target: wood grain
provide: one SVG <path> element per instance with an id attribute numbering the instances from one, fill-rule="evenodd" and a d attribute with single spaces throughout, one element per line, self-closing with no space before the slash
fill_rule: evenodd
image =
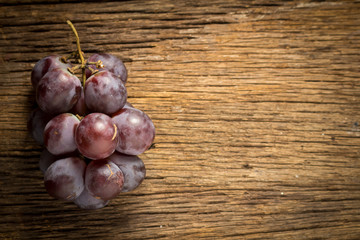
<path id="1" fill-rule="evenodd" d="M 360 239 L 360 233 L 360 93 L 360 1 L 354 1 L 154 1 L 115 1 L 79 3 L 75 1 L 4 1 L 0 8 L 1 31 L 0 98 L 0 194 L 1 198 L 0 239 L 223 239 Z M 55 53 L 64 55 L 75 50 L 75 40 L 66 22 L 70 18 L 79 32 L 83 51 L 88 55 L 95 52 L 109 52 L 123 59 L 129 71 L 128 88 L 129 100 L 134 106 L 145 111 L 153 120 L 156 127 L 156 147 L 141 155 L 146 165 L 147 176 L 143 184 L 137 190 L 120 196 L 103 209 L 95 211 L 80 211 L 74 204 L 53 200 L 44 190 L 41 173 L 37 166 L 41 148 L 30 137 L 26 128 L 26 118 L 34 106 L 34 99 L 29 77 L 32 67 L 40 58 Z"/>

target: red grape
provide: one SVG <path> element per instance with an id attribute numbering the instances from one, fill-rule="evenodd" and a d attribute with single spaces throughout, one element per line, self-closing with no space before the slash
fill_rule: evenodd
<path id="1" fill-rule="evenodd" d="M 123 186 L 124 180 L 124 176 L 122 172 L 118 166 L 114 163 L 105 159 L 101 160 L 93 161 L 87 166 L 85 174 L 85 185 L 90 194 L 96 198 L 100 198 L 104 200 L 108 200 L 112 199 L 118 195 L 121 191 Z"/>
<path id="2" fill-rule="evenodd" d="M 48 167 L 57 160 L 62 159 L 62 157 L 56 156 L 52 154 L 45 148 L 42 152 L 40 156 L 39 167 L 42 172 L 45 173 Z"/>
<path id="3" fill-rule="evenodd" d="M 105 68 L 101 68 L 98 70 L 102 71 L 104 69 L 105 69 L 113 73 L 114 74 L 125 84 L 127 80 L 127 71 L 125 66 L 122 61 L 113 55 L 104 53 L 98 53 L 94 54 L 88 58 L 88 62 L 96 62 L 99 60 L 101 60 Z M 91 73 L 88 69 L 86 72 L 86 77 L 89 78 L 91 74 Z M 95 65 L 90 65 L 93 69 L 97 69 Z"/>
<path id="4" fill-rule="evenodd" d="M 118 132 L 117 128 L 110 117 L 104 114 L 100 113 L 91 113 L 83 118 L 79 124 L 76 131 L 75 136 L 75 141 L 79 151 L 86 157 L 94 160 L 97 159 L 101 159 L 105 158 L 109 156 L 114 152 L 116 147 L 118 143 Z"/>
<path id="5" fill-rule="evenodd" d="M 88 110 L 85 103 L 84 92 L 85 91 L 81 91 L 80 96 L 80 97 L 77 102 L 74 106 L 70 111 L 72 113 L 76 115 L 76 114 L 80 116 L 85 116 L 88 112 Z"/>
<path id="6" fill-rule="evenodd" d="M 46 146 L 40 157 L 39 166 L 44 175 L 44 182 L 45 188 L 49 195 L 55 198 L 67 201 L 73 201 L 80 209 L 97 209 L 105 207 L 109 201 L 122 192 L 126 192 L 136 189 L 144 180 L 146 173 L 144 162 L 137 155 L 149 149 L 155 137 L 155 127 L 148 115 L 132 106 L 127 100 L 127 90 L 125 86 L 127 79 L 127 70 L 123 62 L 113 55 L 104 53 L 94 54 L 86 60 L 80 46 L 80 41 L 76 30 L 71 21 L 66 20 L 76 38 L 77 51 L 72 53 L 66 58 L 56 55 L 52 55 L 39 60 L 35 65 L 31 74 L 31 83 L 36 92 L 35 96 L 38 107 L 30 115 L 28 121 L 28 128 L 35 140 Z M 82 71 L 82 81 L 77 77 Z"/>
<path id="7" fill-rule="evenodd" d="M 120 168 L 124 175 L 124 184 L 122 190 L 122 192 L 127 192 L 131 191 L 135 189 L 141 184 L 145 177 L 146 173 L 146 171 L 145 166 L 143 162 L 140 158 L 136 156 L 126 155 L 116 152 L 115 152 L 106 159 L 112 162 L 113 162 Z"/>
<path id="8" fill-rule="evenodd" d="M 53 117 L 53 115 L 44 112 L 39 108 L 35 108 L 30 114 L 28 119 L 27 126 L 32 136 L 35 140 L 37 142 L 41 145 L 45 144 L 44 143 L 44 130 L 46 125 Z"/>
<path id="9" fill-rule="evenodd" d="M 92 210 L 102 208 L 106 206 L 109 202 L 108 200 L 104 200 L 99 198 L 96 198 L 90 194 L 86 188 L 84 188 L 84 189 L 80 196 L 76 198 L 74 202 L 79 208 L 86 209 L 90 209 Z"/>
<path id="10" fill-rule="evenodd" d="M 119 133 L 120 140 L 116 150 L 122 153 L 130 155 L 138 155 L 144 152 L 149 148 L 153 141 L 155 136 L 155 128 L 153 123 L 149 117 L 145 113 L 140 110 L 133 108 L 124 108 L 114 114 L 112 118 L 118 129 Z"/>
<path id="11" fill-rule="evenodd" d="M 70 68 L 72 67 L 71 63 L 65 63 L 61 60 L 61 56 L 56 55 L 52 55 L 44 58 L 38 61 L 35 65 L 32 71 L 31 76 L 31 81 L 34 88 L 35 90 L 38 84 L 38 83 L 45 74 L 49 71 L 56 68 L 60 68 L 65 69 Z"/>
<path id="12" fill-rule="evenodd" d="M 126 89 L 124 85 L 115 75 L 108 71 L 104 70 L 95 74 L 89 78 L 86 82 L 85 87 L 85 102 L 87 107 L 94 112 L 101 112 L 107 114 L 111 114 L 121 109 L 126 103 L 127 93 Z"/>
<path id="13" fill-rule="evenodd" d="M 73 152 L 77 149 L 75 142 L 75 131 L 80 121 L 76 116 L 70 113 L 64 113 L 55 117 L 47 123 L 44 132 L 44 140 L 45 146 L 51 154 L 58 155 L 67 154 Z"/>
<path id="14" fill-rule="evenodd" d="M 132 104 L 126 101 L 125 106 L 124 104 L 123 108 L 134 108 Z"/>
<path id="15" fill-rule="evenodd" d="M 82 159 L 75 157 L 70 157 L 55 161 L 54 163 L 49 166 L 45 173 L 44 180 L 45 187 L 49 195 L 58 199 L 66 200 L 71 201 L 75 200 L 82 192 L 84 188 L 84 176 L 86 164 Z"/>
<path id="16" fill-rule="evenodd" d="M 80 97 L 82 89 L 80 81 L 76 76 L 65 70 L 58 68 L 53 69 L 45 74 L 38 84 L 36 94 L 36 100 L 40 108 L 45 112 L 55 114 L 63 113 L 69 111 L 76 103 Z"/>
<path id="17" fill-rule="evenodd" d="M 44 173 L 45 173 L 47 169 L 51 164 L 60 159 L 62 159 L 70 157 L 78 157 L 78 153 L 76 151 L 69 154 L 61 155 L 54 155 L 49 152 L 46 148 L 44 148 L 40 156 L 39 165 L 40 170 Z"/>

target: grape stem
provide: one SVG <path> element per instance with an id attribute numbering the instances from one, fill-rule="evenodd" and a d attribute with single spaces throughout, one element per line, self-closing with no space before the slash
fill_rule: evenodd
<path id="1" fill-rule="evenodd" d="M 83 52 L 81 50 L 80 44 L 80 40 L 77 32 L 74 26 L 70 20 L 65 21 L 67 22 L 67 23 L 70 27 L 75 35 L 76 39 L 77 50 L 80 60 L 81 65 L 80 67 L 82 70 L 82 83 L 84 87 L 85 85 L 86 77 L 85 72 L 86 62 L 84 58 Z"/>
<path id="2" fill-rule="evenodd" d="M 81 121 L 84 117 L 79 115 L 79 114 L 74 115 Z"/>

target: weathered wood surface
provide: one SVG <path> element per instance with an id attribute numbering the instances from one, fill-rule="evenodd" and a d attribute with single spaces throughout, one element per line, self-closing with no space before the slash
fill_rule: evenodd
<path id="1" fill-rule="evenodd" d="M 1 31 L 0 100 L 0 194 L 0 239 L 78 239 L 285 239 L 360 239 L 360 229 L 360 1 L 251 1 L 145 1 L 69 3 L 58 4 L 54 1 L 5 1 L 0 8 Z M 157 129 L 156 148 L 141 155 L 147 167 L 147 177 L 141 187 L 132 193 L 123 194 L 102 210 L 92 211 L 79 210 L 74 204 L 53 200 L 43 189 L 42 175 L 37 166 L 41 149 L 31 138 L 26 129 L 26 119 L 35 103 L 29 78 L 32 67 L 38 59 L 53 53 L 65 54 L 75 50 L 74 37 L 64 21 L 71 18 L 79 33 L 83 50 L 87 55 L 96 52 L 110 52 L 123 59 L 129 71 L 128 88 L 129 100 L 134 106 L 143 110 L 153 119 Z"/>

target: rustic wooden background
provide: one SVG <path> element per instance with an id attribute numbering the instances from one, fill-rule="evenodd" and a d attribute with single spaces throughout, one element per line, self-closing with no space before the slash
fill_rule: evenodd
<path id="1" fill-rule="evenodd" d="M 202 239 L 360 239 L 360 1 L 219 1 L 215 0 L 189 1 L 147 1 L 95 2 L 53 1 L 2 1 L 0 12 L 1 35 L 0 90 L 0 204 L 0 239 Z M 38 167 L 38 160 L 41 149 L 30 137 L 26 128 L 26 118 L 34 106 L 34 100 L 30 79 L 31 68 L 41 58 L 54 53 L 65 55 L 75 49 L 75 39 L 65 19 L 72 20 L 79 33 L 83 50 L 88 56 L 95 52 L 109 52 L 123 59 L 129 71 L 128 88 L 130 102 L 136 107 L 145 111 L 153 120 L 157 128 L 156 148 L 141 155 L 147 167 L 147 178 L 136 191 L 121 195 L 104 209 L 93 211 L 79 210 L 74 204 L 55 200 L 48 196 L 43 186 L 42 175 Z"/>

